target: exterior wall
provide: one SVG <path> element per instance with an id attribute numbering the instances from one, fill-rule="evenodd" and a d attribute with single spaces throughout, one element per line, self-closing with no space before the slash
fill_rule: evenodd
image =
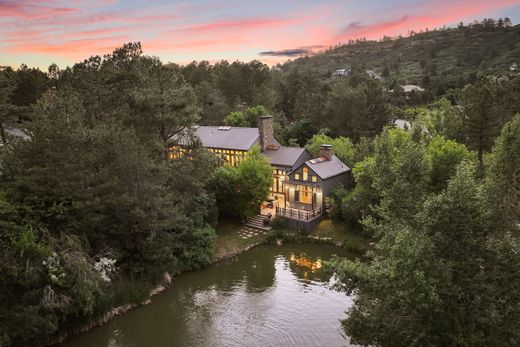
<path id="1" fill-rule="evenodd" d="M 312 159 L 312 156 L 305 150 L 300 156 L 295 163 L 291 169 L 292 170 L 293 170 L 304 164 L 306 161 Z"/>
<path id="2" fill-rule="evenodd" d="M 236 166 L 246 159 L 249 154 L 249 151 L 216 148 L 206 147 L 206 149 L 214 154 L 221 159 L 228 165 Z M 168 159 L 175 159 L 183 157 L 187 154 L 189 150 L 181 146 L 170 146 L 168 152 Z"/>
<path id="3" fill-rule="evenodd" d="M 207 148 L 210 152 L 214 153 L 217 157 L 225 161 L 226 164 L 233 166 L 238 166 L 241 162 L 245 160 L 249 154 L 249 151 L 235 150 L 229 149 L 211 148 Z"/>
<path id="4" fill-rule="evenodd" d="M 330 195 L 330 193 L 341 185 L 346 188 L 348 188 L 349 184 L 349 173 L 347 172 L 330 178 L 323 181 L 322 182 L 322 186 L 323 196 L 325 197 L 329 195 Z"/>
<path id="5" fill-rule="evenodd" d="M 284 194 L 284 191 L 283 186 L 287 179 L 287 174 L 290 170 L 290 168 L 288 167 L 283 166 L 271 165 L 271 166 L 273 170 L 273 183 L 270 190 L 273 194 Z"/>
<path id="6" fill-rule="evenodd" d="M 292 172 L 288 177 L 287 183 L 291 188 L 286 196 L 287 203 L 287 207 L 304 210 L 311 210 L 323 207 L 324 201 L 321 185 L 321 180 L 318 175 L 306 165 L 305 165 Z M 296 191 L 301 189 L 305 185 L 311 192 L 311 199 L 310 203 L 305 203 L 296 200 Z M 308 171 L 308 175 L 307 180 L 303 180 L 304 176 L 303 171 L 305 167 Z"/>
<path id="7" fill-rule="evenodd" d="M 319 223 L 321 219 L 321 217 L 319 217 L 309 221 L 307 221 L 288 218 L 285 218 L 285 225 L 290 228 L 294 230 L 303 231 L 310 231 L 314 229 Z"/>

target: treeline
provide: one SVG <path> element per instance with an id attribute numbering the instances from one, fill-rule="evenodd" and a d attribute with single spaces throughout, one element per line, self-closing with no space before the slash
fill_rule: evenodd
<path id="1" fill-rule="evenodd" d="M 357 223 L 362 232 L 377 239 L 375 247 L 363 262 L 337 258 L 328 265 L 338 276 L 337 289 L 354 295 L 354 303 L 343 322 L 346 333 L 355 344 L 375 346 L 517 346 L 520 340 L 520 290 L 520 257 L 520 114 L 504 125 L 487 160 L 487 170 L 478 170 L 476 157 L 461 144 L 438 136 L 432 138 L 418 126 L 412 130 L 386 129 L 371 142 L 364 160 L 356 164 L 354 170 L 357 186 L 351 191 L 338 190 L 330 202 L 332 215 Z"/>
<path id="2" fill-rule="evenodd" d="M 420 32 L 409 32 L 409 36 L 385 37 L 379 41 L 361 39 L 329 49 L 322 53 L 299 58 L 282 66 L 284 70 L 296 67 L 300 69 L 315 71 L 322 78 L 329 78 L 332 71 L 341 68 L 350 68 L 354 71 L 364 72 L 369 70 L 378 74 L 387 88 L 394 89 L 399 85 L 414 84 L 427 88 L 424 96 L 430 101 L 436 97 L 449 94 L 451 89 L 459 89 L 469 83 L 473 83 L 480 78 L 489 75 L 501 76 L 510 74 L 512 65 L 520 63 L 520 47 L 518 38 L 520 34 L 520 25 L 512 25 L 508 18 L 488 19 L 467 24 L 460 23 L 457 27 L 447 27 L 436 29 L 426 29 Z M 511 72 L 516 74 L 518 70 Z"/>
<path id="3" fill-rule="evenodd" d="M 216 166 L 215 160 L 194 141 L 189 158 L 170 161 L 165 155 L 168 138 L 179 132 L 189 137 L 189 130 L 197 118 L 198 108 L 193 90 L 178 72 L 165 66 L 156 58 L 143 56 L 139 44 L 129 44 L 104 57 L 94 57 L 70 69 L 45 76 L 46 91 L 27 106 L 14 104 L 19 73 L 6 70 L 2 71 L 1 98 L 2 122 L 8 122 L 9 111 L 22 109 L 27 120 L 22 126 L 31 135 L 28 141 L 8 139 L 0 148 L 0 271 L 2 278 L 0 289 L 0 345 L 33 345 L 98 318 L 117 305 L 142 302 L 153 284 L 167 271 L 171 273 L 199 268 L 210 260 L 213 249 L 217 213 L 214 194 L 206 185 Z"/>

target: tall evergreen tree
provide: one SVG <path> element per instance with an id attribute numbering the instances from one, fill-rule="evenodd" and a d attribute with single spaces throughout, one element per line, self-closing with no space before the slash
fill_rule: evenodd
<path id="1" fill-rule="evenodd" d="M 500 130 L 500 119 L 499 112 L 496 106 L 497 95 L 495 82 L 487 79 L 482 79 L 473 84 L 468 85 L 463 89 L 461 103 L 463 107 L 463 130 L 468 146 L 477 151 L 478 159 L 482 167 L 483 165 L 483 158 L 484 152 L 490 150 L 492 145 Z"/>

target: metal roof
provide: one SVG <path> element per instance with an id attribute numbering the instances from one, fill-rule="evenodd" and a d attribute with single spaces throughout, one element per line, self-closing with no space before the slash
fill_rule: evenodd
<path id="1" fill-rule="evenodd" d="M 280 147 L 277 149 L 265 149 L 264 153 L 271 165 L 274 165 L 290 167 L 292 168 L 304 152 L 306 152 L 305 148 L 291 147 Z"/>
<path id="2" fill-rule="evenodd" d="M 260 137 L 258 128 L 232 127 L 206 126 L 199 126 L 195 131 L 195 135 L 199 138 L 205 148 L 206 147 L 227 149 L 242 150 L 248 151 L 252 146 L 258 142 Z"/>
<path id="3" fill-rule="evenodd" d="M 305 164 L 321 178 L 325 180 L 325 179 L 336 176 L 343 173 L 350 171 L 351 169 L 346 165 L 337 157 L 334 154 L 330 160 L 320 160 L 312 159 L 305 162 Z"/>

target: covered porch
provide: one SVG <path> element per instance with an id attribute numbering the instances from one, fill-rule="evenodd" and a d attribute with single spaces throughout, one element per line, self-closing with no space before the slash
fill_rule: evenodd
<path id="1" fill-rule="evenodd" d="M 283 205 L 279 204 L 276 208 L 276 214 L 287 218 L 305 221 L 310 221 L 320 217 L 323 212 L 323 196 L 321 187 L 317 183 L 311 182 L 293 183 L 295 182 L 284 182 L 284 198 Z"/>

